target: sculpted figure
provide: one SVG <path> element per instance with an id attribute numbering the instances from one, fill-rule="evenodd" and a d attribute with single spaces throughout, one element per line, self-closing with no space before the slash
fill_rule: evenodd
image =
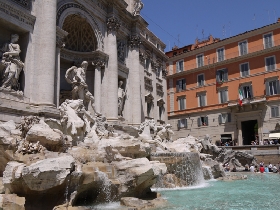
<path id="1" fill-rule="evenodd" d="M 72 99 L 75 100 L 79 99 L 83 100 L 84 105 L 87 110 L 90 101 L 92 107 L 94 111 L 97 115 L 100 115 L 100 113 L 97 113 L 95 109 L 94 102 L 94 98 L 92 94 L 88 91 L 88 86 L 86 83 L 86 73 L 88 65 L 88 63 L 87 61 L 83 61 L 80 67 L 73 66 L 66 71 L 65 77 L 66 81 L 70 84 L 72 84 Z"/>
<path id="2" fill-rule="evenodd" d="M 137 16 L 140 15 L 140 11 L 141 11 L 144 5 L 141 0 L 135 0 L 134 7 L 133 16 Z"/>
<path id="3" fill-rule="evenodd" d="M 11 34 L 11 39 L 10 43 L 6 43 L 0 50 L 3 54 L 2 55 L 2 60 L 1 62 L 3 66 L 4 64 L 4 69 L 2 83 L 2 88 L 5 88 L 9 90 L 13 89 L 14 90 L 19 90 L 19 84 L 18 82 L 19 76 L 24 66 L 24 63 L 20 60 L 19 53 L 21 52 L 20 47 L 16 42 L 18 41 L 19 37 L 17 34 L 13 34 L 12 36 Z"/>
<path id="4" fill-rule="evenodd" d="M 157 126 L 157 129 L 158 131 L 155 138 L 158 139 L 159 139 L 163 142 L 172 141 L 172 138 L 171 138 L 174 133 L 171 129 L 172 126 L 169 124 L 164 125 L 166 126 Z"/>
<path id="5" fill-rule="evenodd" d="M 124 91 L 123 87 L 122 89 L 123 81 L 119 81 L 118 94 L 118 114 L 119 116 L 123 116 L 122 113 L 124 105 L 124 101 L 126 96 L 126 91 Z"/>

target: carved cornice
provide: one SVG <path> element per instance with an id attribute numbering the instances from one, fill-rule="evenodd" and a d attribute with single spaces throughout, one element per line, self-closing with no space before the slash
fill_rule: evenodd
<path id="1" fill-rule="evenodd" d="M 109 57 L 107 54 L 99 50 L 95 50 L 97 51 L 92 52 L 93 56 L 92 65 L 95 66 L 100 67 L 104 67 Z"/>
<path id="2" fill-rule="evenodd" d="M 92 52 L 83 52 L 71 51 L 64 48 L 62 48 L 61 51 L 61 58 L 62 58 L 69 61 L 77 63 L 77 64 L 83 62 L 81 61 L 86 61 L 90 60 L 90 61 L 94 60 L 94 56 L 93 56 Z"/>
<path id="3" fill-rule="evenodd" d="M 113 16 L 107 19 L 107 28 L 109 32 L 112 31 L 117 31 L 120 27 L 120 21 L 114 16 Z"/>
<path id="4" fill-rule="evenodd" d="M 139 35 L 132 35 L 129 37 L 129 41 L 128 42 L 130 47 L 133 48 L 139 48 L 142 42 L 141 43 L 141 39 Z"/>
<path id="5" fill-rule="evenodd" d="M 12 2 L 10 2 L 6 0 L 0 0 L 0 17 L 5 19 L 9 22 L 11 22 L 11 20 L 14 20 L 21 25 L 18 25 L 18 26 L 25 29 L 29 31 L 31 31 L 33 30 L 36 18 L 35 16 L 31 15 L 29 11 L 20 9 L 19 7 Z"/>
<path id="6" fill-rule="evenodd" d="M 26 9 L 31 10 L 31 0 L 11 0 L 17 3 L 19 5 L 25 8 Z"/>
<path id="7" fill-rule="evenodd" d="M 64 48 L 65 44 L 64 39 L 68 34 L 68 32 L 64 31 L 64 30 L 57 26 L 56 29 L 56 44 L 58 48 Z"/>

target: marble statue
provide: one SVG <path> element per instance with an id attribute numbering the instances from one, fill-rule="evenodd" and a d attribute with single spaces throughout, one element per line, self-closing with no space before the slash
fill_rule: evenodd
<path id="1" fill-rule="evenodd" d="M 124 105 L 124 101 L 126 96 L 126 90 L 124 91 L 123 87 L 122 89 L 123 81 L 119 81 L 118 94 L 118 114 L 119 116 L 123 116 L 122 113 Z"/>
<path id="2" fill-rule="evenodd" d="M 144 5 L 141 0 L 135 0 L 134 7 L 133 16 L 139 16 L 140 14 L 140 12 L 144 6 Z"/>
<path id="3" fill-rule="evenodd" d="M 171 129 L 172 126 L 169 124 L 165 124 L 167 125 L 157 126 L 157 131 L 155 139 L 159 139 L 163 142 L 173 141 L 172 140 L 172 136 L 174 133 Z"/>
<path id="4" fill-rule="evenodd" d="M 20 47 L 16 42 L 18 42 L 19 38 L 20 37 L 16 34 L 12 34 L 14 35 L 11 35 L 11 39 L 10 43 L 6 43 L 0 50 L 3 54 L 2 55 L 2 59 L 1 63 L 4 67 L 4 71 L 1 73 L 3 74 L 2 79 L 2 86 L 0 87 L 10 90 L 19 90 L 19 84 L 18 82 L 19 76 L 22 70 L 23 70 L 24 64 L 20 59 L 19 54 L 21 52 Z"/>
<path id="5" fill-rule="evenodd" d="M 94 104 L 94 99 L 93 95 L 89 92 L 87 83 L 86 82 L 86 73 L 88 65 L 88 63 L 87 61 L 83 61 L 80 67 L 73 66 L 66 71 L 65 77 L 66 81 L 70 84 L 72 84 L 72 99 L 75 100 L 79 99 L 83 100 L 86 110 L 87 109 L 90 101 L 92 107 L 94 110 L 96 114 L 100 114 L 96 112 Z"/>

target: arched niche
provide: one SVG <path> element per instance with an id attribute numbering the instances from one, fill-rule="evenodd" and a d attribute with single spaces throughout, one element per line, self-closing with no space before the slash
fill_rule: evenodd
<path id="1" fill-rule="evenodd" d="M 75 16 L 80 17 L 86 20 L 88 24 L 90 24 L 91 27 L 95 35 L 96 41 L 96 50 L 104 51 L 104 44 L 102 32 L 101 33 L 100 27 L 94 18 L 87 10 L 85 7 L 79 4 L 75 3 L 68 3 L 63 5 L 58 9 L 57 14 L 57 25 L 61 28 L 63 28 L 64 23 L 67 18 L 72 15 L 77 15 Z"/>

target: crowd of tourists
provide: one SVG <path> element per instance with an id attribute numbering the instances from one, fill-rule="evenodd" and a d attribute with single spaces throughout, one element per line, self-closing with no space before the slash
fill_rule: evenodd
<path id="1" fill-rule="evenodd" d="M 274 163 L 274 165 L 269 162 L 268 165 L 265 165 L 263 161 L 261 161 L 258 166 L 250 165 L 252 166 L 246 165 L 245 167 L 245 171 L 255 172 L 266 173 L 280 173 L 280 161 L 277 165 L 277 167 Z"/>

